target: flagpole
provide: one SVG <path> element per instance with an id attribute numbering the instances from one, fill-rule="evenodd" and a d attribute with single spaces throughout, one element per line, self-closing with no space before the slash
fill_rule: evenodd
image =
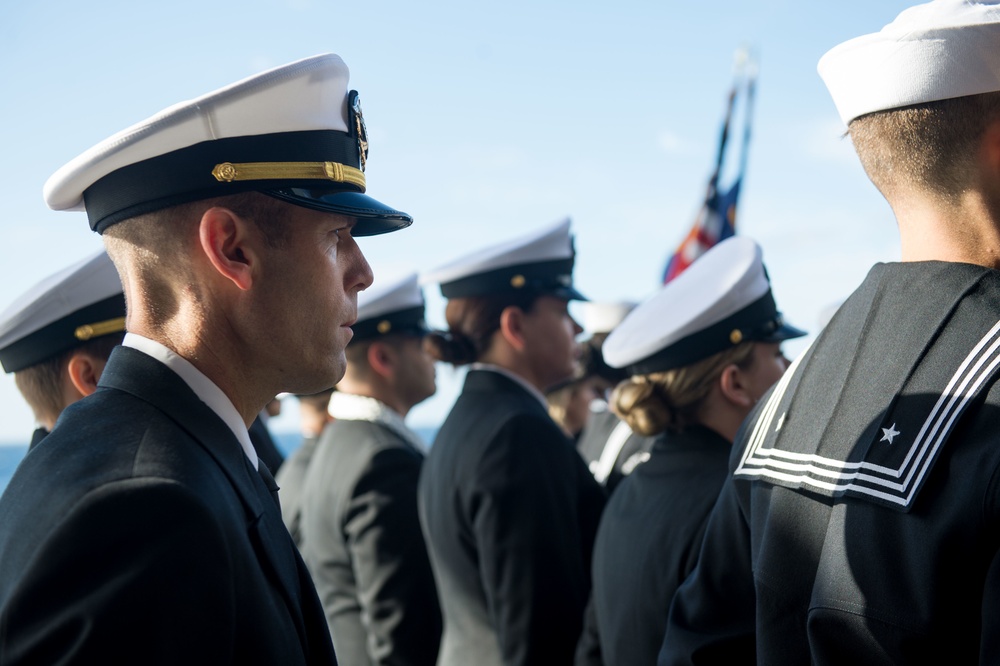
<path id="1" fill-rule="evenodd" d="M 733 82 L 729 92 L 714 168 L 710 176 L 705 197 L 694 224 L 676 250 L 670 257 L 663 272 L 662 283 L 666 284 L 682 272 L 706 250 L 722 239 L 735 233 L 735 207 L 746 165 L 750 138 L 757 69 L 757 62 L 748 49 L 744 47 L 734 53 Z M 746 107 L 743 137 L 738 175 L 733 185 L 724 193 L 720 194 L 718 187 L 725 156 L 736 99 L 741 89 L 745 89 Z"/>

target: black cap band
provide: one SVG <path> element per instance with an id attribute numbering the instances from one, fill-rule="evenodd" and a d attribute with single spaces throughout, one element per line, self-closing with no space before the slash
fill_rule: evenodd
<path id="1" fill-rule="evenodd" d="M 477 296 L 522 293 L 535 293 L 551 295 L 568 300 L 588 300 L 572 286 L 572 276 L 574 257 L 564 259 L 507 266 L 467 277 L 440 285 L 442 295 L 447 299 Z"/>
<path id="2" fill-rule="evenodd" d="M 86 341 L 75 335 L 78 328 L 124 317 L 126 309 L 124 295 L 117 294 L 80 309 L 55 321 L 0 350 L 0 363 L 6 373 L 16 372 L 40 363 L 79 346 Z M 87 340 L 124 331 L 123 325 L 121 329 L 93 336 Z"/>
<path id="3" fill-rule="evenodd" d="M 425 309 L 423 305 L 407 309 L 388 313 L 384 315 L 363 320 L 352 325 L 353 336 L 350 343 L 369 340 L 392 334 L 426 334 L 429 330 L 425 321 Z"/>
<path id="4" fill-rule="evenodd" d="M 633 376 L 665 371 L 689 365 L 744 342 L 776 342 L 802 336 L 804 332 L 784 324 L 770 290 L 749 305 L 717 323 L 689 335 L 648 357 L 626 367 L 628 373 Z"/>
<path id="5" fill-rule="evenodd" d="M 317 192 L 330 200 L 311 202 L 311 197 L 297 193 L 279 197 L 292 203 L 338 213 L 337 204 L 349 215 L 355 210 L 368 219 L 387 217 L 395 219 L 392 229 L 379 228 L 375 233 L 409 226 L 411 217 L 364 195 L 363 177 L 337 182 L 321 176 L 269 178 L 227 181 L 216 175 L 219 165 L 249 163 L 331 163 L 348 167 L 356 174 L 361 174 L 357 138 L 351 133 L 327 129 L 236 137 L 206 141 L 123 167 L 105 176 L 86 189 L 83 194 L 91 229 L 100 233 L 117 222 L 179 204 L 244 192 L 264 192 L 294 188 Z M 332 203 L 338 193 L 351 193 L 358 199 Z"/>

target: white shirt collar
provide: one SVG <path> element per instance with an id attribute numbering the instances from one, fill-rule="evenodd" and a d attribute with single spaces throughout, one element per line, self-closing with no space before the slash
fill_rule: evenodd
<path id="1" fill-rule="evenodd" d="M 131 332 L 125 335 L 122 345 L 135 349 L 148 355 L 162 363 L 175 373 L 186 383 L 202 402 L 212 409 L 233 432 L 254 468 L 258 469 L 258 456 L 251 442 L 247 428 L 242 418 L 229 398 L 220 388 L 192 364 L 172 350 L 158 342 Z"/>
<path id="2" fill-rule="evenodd" d="M 548 406 L 545 396 L 534 386 L 522 377 L 515 373 L 503 367 L 497 365 L 486 363 L 476 362 L 469 365 L 469 370 L 476 370 L 496 372 L 510 379 L 520 385 L 541 403 L 543 407 L 547 410 Z"/>
<path id="3" fill-rule="evenodd" d="M 351 420 L 372 422 L 383 426 L 391 430 L 420 451 L 426 451 L 428 444 L 406 426 L 403 417 L 397 412 L 375 398 L 336 391 L 332 394 L 328 409 L 330 415 L 339 420 Z"/>

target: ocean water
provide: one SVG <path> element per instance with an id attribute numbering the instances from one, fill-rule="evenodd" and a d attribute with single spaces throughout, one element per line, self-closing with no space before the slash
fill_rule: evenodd
<path id="1" fill-rule="evenodd" d="M 27 451 L 27 444 L 5 443 L 0 443 L 0 493 L 6 487 L 17 466 Z"/>
<path id="2" fill-rule="evenodd" d="M 18 465 L 26 453 L 28 448 L 27 443 L 5 442 L 0 442 L 0 494 L 5 489 Z M 286 457 L 290 455 L 297 448 L 301 441 L 301 434 L 294 433 L 272 433 L 277 446 Z M 430 445 L 436 432 L 436 428 L 430 427 L 418 427 L 414 429 L 422 439 Z"/>

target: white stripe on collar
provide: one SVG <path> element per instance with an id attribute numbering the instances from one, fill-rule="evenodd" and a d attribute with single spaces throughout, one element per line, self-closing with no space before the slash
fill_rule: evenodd
<path id="1" fill-rule="evenodd" d="M 247 428 L 242 418 L 229 398 L 219 387 L 187 360 L 161 343 L 137 334 L 129 332 L 125 336 L 121 346 L 129 347 L 144 353 L 158 361 L 177 374 L 191 389 L 233 432 L 254 468 L 258 469 L 258 456 L 251 442 Z"/>
<path id="2" fill-rule="evenodd" d="M 476 362 L 469 365 L 469 370 L 476 370 L 496 372 L 512 380 L 521 386 L 540 402 L 545 409 L 548 410 L 548 404 L 544 395 L 535 387 L 522 377 L 504 367 L 492 364 Z"/>
<path id="3" fill-rule="evenodd" d="M 328 409 L 329 414 L 338 420 L 345 420 L 364 421 L 379 424 L 394 432 L 419 451 L 425 452 L 428 444 L 406 426 L 404 420 L 400 414 L 375 398 L 335 391 L 331 397 Z"/>

